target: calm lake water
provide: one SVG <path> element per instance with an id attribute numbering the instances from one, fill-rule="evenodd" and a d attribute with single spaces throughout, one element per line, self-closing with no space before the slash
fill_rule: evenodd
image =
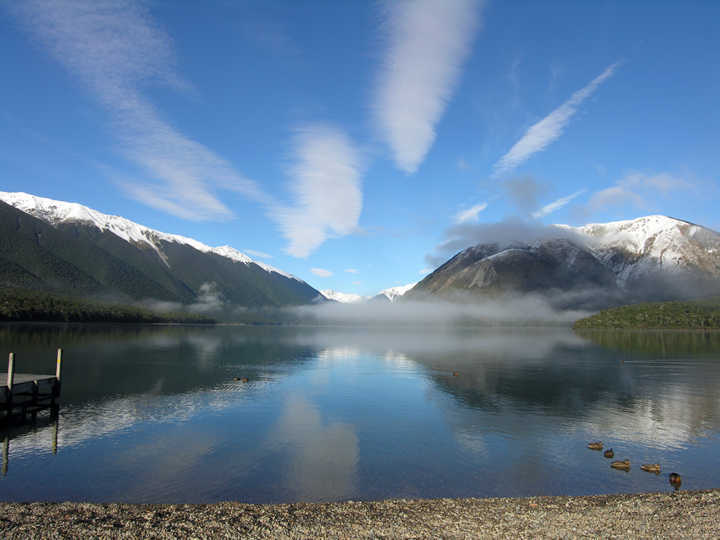
<path id="1" fill-rule="evenodd" d="M 35 425 L 1 431 L 9 440 L 7 471 L 0 479 L 0 500 L 71 500 L 149 502 L 210 502 L 224 500 L 267 502 L 354 500 L 408 497 L 525 496 L 543 494 L 582 494 L 670 490 L 666 474 L 675 471 L 683 475 L 683 490 L 720 487 L 720 333 L 658 332 L 601 332 L 579 335 L 565 328 L 498 328 L 389 329 L 233 327 L 65 326 L 0 326 L 0 352 L 15 352 L 18 372 L 53 372 L 55 348 L 65 347 L 61 411 L 57 425 L 41 414 Z M 613 470 L 602 454 L 585 448 L 592 439 L 615 449 L 615 459 L 631 459 L 631 472 Z M 661 462 L 664 473 L 658 476 L 641 471 L 639 464 Z"/>

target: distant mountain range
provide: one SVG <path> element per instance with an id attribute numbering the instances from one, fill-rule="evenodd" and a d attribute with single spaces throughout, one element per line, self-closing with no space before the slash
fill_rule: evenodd
<path id="1" fill-rule="evenodd" d="M 154 230 L 121 217 L 107 215 L 78 204 L 52 200 L 23 193 L 0 192 L 0 287 L 52 292 L 75 297 L 88 297 L 114 301 L 156 301 L 188 305 L 216 303 L 251 307 L 298 305 L 329 301 L 346 303 L 387 302 L 433 298 L 468 301 L 511 294 L 537 293 L 547 296 L 555 306 L 592 309 L 638 301 L 698 298 L 720 294 L 720 233 L 686 221 L 658 215 L 631 220 L 572 227 L 560 224 L 546 229 L 541 240 L 480 244 L 461 251 L 418 283 L 385 289 L 370 297 L 328 290 L 319 292 L 304 281 L 271 266 L 255 260 L 229 246 L 211 247 L 193 239 Z"/>
<path id="2" fill-rule="evenodd" d="M 211 247 L 193 239 L 157 231 L 118 216 L 106 215 L 79 204 L 52 200 L 23 193 L 0 192 L 0 286 L 54 292 L 72 296 L 92 297 L 120 301 L 153 300 L 186 304 L 215 301 L 250 307 L 297 305 L 326 300 L 317 290 L 298 278 L 251 258 L 229 246 Z"/>
<path id="3" fill-rule="evenodd" d="M 352 293 L 345 293 L 329 289 L 321 290 L 322 295 L 328 300 L 347 304 L 366 302 L 370 301 L 375 302 L 386 302 L 393 303 L 416 285 L 416 282 L 409 284 L 387 288 L 372 296 L 364 296 Z"/>
<path id="4" fill-rule="evenodd" d="M 493 243 L 482 244 L 463 250 L 423 279 L 403 297 L 409 299 L 436 297 L 464 300 L 515 293 L 536 293 L 545 295 L 558 306 L 596 308 L 642 300 L 662 300 L 702 297 L 720 293 L 720 233 L 686 221 L 659 215 L 653 215 L 632 220 L 572 227 L 559 224 L 550 228 L 545 239 L 528 242 L 517 241 L 504 245 Z"/>

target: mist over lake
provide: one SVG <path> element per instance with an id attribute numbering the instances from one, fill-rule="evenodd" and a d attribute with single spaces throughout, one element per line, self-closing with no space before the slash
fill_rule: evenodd
<path id="1" fill-rule="evenodd" d="M 61 408 L 57 425 L 41 414 L 35 426 L 21 426 L 2 433 L 8 438 L 7 472 L 0 479 L 3 500 L 59 500 L 155 502 L 211 502 L 216 501 L 273 502 L 382 499 L 404 497 L 468 497 L 668 491 L 667 472 L 682 473 L 684 490 L 718 486 L 717 454 L 720 449 L 720 332 L 575 332 L 565 328 L 487 328 L 447 326 L 442 328 L 246 327 L 6 325 L 0 328 L 2 351 L 14 351 L 19 371 L 40 373 L 52 371 L 54 350 L 61 345 L 65 351 Z M 586 449 L 590 440 L 601 440 L 620 459 L 631 459 L 631 472 L 613 470 L 601 453 Z M 663 475 L 641 472 L 641 463 L 661 463 Z"/>

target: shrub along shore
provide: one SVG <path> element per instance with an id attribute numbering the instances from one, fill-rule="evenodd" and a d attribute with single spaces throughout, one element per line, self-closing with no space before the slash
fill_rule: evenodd
<path id="1" fill-rule="evenodd" d="M 707 491 L 587 496 L 578 497 L 552 496 L 521 498 L 407 500 L 391 500 L 367 502 L 309 503 L 266 505 L 226 503 L 190 505 L 154 505 L 63 503 L 0 503 L 0 534 L 9 539 L 94 537 L 103 538 L 219 538 L 304 538 L 313 537 L 356 538 L 389 537 L 395 538 L 502 537 L 534 538 L 543 537 L 629 537 L 646 538 L 669 537 L 720 537 L 720 490 Z"/>

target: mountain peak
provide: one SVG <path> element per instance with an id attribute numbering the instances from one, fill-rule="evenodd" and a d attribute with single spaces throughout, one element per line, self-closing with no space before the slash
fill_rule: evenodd
<path id="1" fill-rule="evenodd" d="M 703 253 L 714 253 L 720 246 L 720 236 L 716 232 L 691 222 L 663 215 L 650 215 L 630 220 L 626 220 L 603 223 L 592 223 L 579 227 L 561 226 L 586 237 L 591 247 L 598 250 L 621 249 L 636 256 L 649 257 L 666 266 L 683 266 L 691 262 Z"/>
<path id="2" fill-rule="evenodd" d="M 364 301 L 366 298 L 360 295 L 353 293 L 345 293 L 333 290 L 334 289 L 325 289 L 320 291 L 321 293 L 326 299 L 342 303 L 356 303 Z"/>
<path id="3" fill-rule="evenodd" d="M 405 285 L 391 287 L 383 290 L 378 293 L 378 295 L 383 295 L 387 297 L 393 303 L 398 297 L 402 296 L 414 287 L 418 282 L 413 282 Z"/>

